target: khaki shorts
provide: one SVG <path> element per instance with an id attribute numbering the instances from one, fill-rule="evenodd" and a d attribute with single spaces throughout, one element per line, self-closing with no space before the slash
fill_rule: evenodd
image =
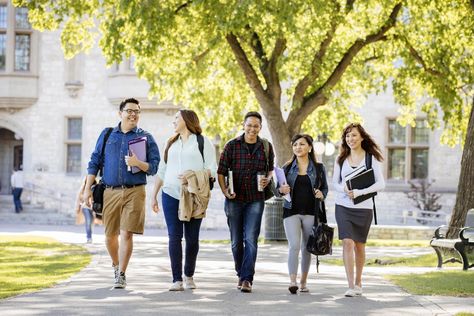
<path id="1" fill-rule="evenodd" d="M 145 185 L 135 187 L 122 189 L 115 189 L 107 188 L 104 193 L 104 199 L 103 220 L 105 228 L 105 235 L 110 236 L 119 235 L 121 229 L 122 230 L 138 234 L 143 234 L 144 230 L 145 212 L 145 204 L 146 196 Z"/>

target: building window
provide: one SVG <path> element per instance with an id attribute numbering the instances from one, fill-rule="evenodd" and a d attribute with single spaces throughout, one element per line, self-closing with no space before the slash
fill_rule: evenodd
<path id="1" fill-rule="evenodd" d="M 4 3 L 0 3 L 0 71 L 4 71 L 6 67 L 6 41 L 7 21 L 7 5 Z"/>
<path id="2" fill-rule="evenodd" d="M 403 127 L 397 123 L 395 119 L 389 119 L 388 125 L 387 160 L 388 165 L 387 178 L 390 180 L 401 180 L 420 179 L 428 177 L 429 138 L 429 129 L 427 125 L 427 121 L 423 119 L 417 119 L 415 127 L 408 126 Z"/>
<path id="3" fill-rule="evenodd" d="M 0 33 L 0 71 L 4 71 L 6 67 L 6 34 L 4 34 Z"/>
<path id="4" fill-rule="evenodd" d="M 37 39 L 28 20 L 28 8 L 15 8 L 10 1 L 4 1 L 0 0 L 0 70 L 7 73 L 20 72 L 29 73 L 32 69 L 32 54 L 37 48 Z"/>
<path id="5" fill-rule="evenodd" d="M 66 172 L 74 174 L 81 174 L 81 162 L 82 140 L 82 118 L 67 118 L 67 128 L 66 151 Z"/>
<path id="6" fill-rule="evenodd" d="M 30 69 L 31 29 L 31 26 L 28 21 L 28 12 L 27 8 L 16 8 L 15 13 L 15 58 L 14 71 L 29 71 Z"/>
<path id="7" fill-rule="evenodd" d="M 29 71 L 30 63 L 30 34 L 19 34 L 15 36 L 15 62 L 14 71 Z"/>

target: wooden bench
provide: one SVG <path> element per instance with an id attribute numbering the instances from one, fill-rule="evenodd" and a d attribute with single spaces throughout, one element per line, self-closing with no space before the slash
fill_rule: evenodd
<path id="1" fill-rule="evenodd" d="M 439 227 L 435 230 L 433 238 L 431 240 L 430 244 L 436 252 L 438 259 L 438 268 L 442 268 L 442 264 L 449 262 L 457 262 L 463 264 L 463 270 L 467 270 L 470 268 L 474 267 L 474 209 L 469 210 L 466 218 L 465 227 L 459 229 L 458 238 L 456 239 L 447 239 L 445 236 L 449 227 L 444 225 Z M 450 257 L 450 258 L 443 260 L 443 257 Z"/>

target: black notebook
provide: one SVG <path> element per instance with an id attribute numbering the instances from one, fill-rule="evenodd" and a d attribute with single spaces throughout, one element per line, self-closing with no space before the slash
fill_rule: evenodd
<path id="1" fill-rule="evenodd" d="M 362 172 L 357 175 L 346 181 L 347 186 L 349 190 L 360 189 L 364 189 L 371 186 L 375 183 L 375 178 L 373 169 L 369 169 Z M 354 204 L 358 204 L 364 201 L 377 195 L 377 191 L 369 194 L 359 196 L 353 200 Z"/>

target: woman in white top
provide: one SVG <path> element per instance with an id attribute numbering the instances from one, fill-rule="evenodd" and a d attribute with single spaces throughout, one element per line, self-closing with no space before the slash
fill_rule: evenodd
<path id="1" fill-rule="evenodd" d="M 356 123 L 352 123 L 345 127 L 342 136 L 342 143 L 340 149 L 340 153 L 334 165 L 333 182 L 336 193 L 335 209 L 339 238 L 342 242 L 343 246 L 343 258 L 349 289 L 345 292 L 345 296 L 349 297 L 362 295 L 362 286 L 361 282 L 362 272 L 365 261 L 365 245 L 369 231 L 373 216 L 373 203 L 371 199 L 367 199 L 357 204 L 354 204 L 354 199 L 360 196 L 379 191 L 383 189 L 385 185 L 381 169 L 381 162 L 383 158 L 379 147 L 361 125 Z M 349 190 L 346 184 L 346 177 L 355 169 L 366 164 L 366 155 L 371 155 L 372 164 L 371 168 L 374 170 L 375 183 L 369 187 L 362 189 Z M 355 281 L 354 278 L 354 263 L 355 265 Z"/>
<path id="2" fill-rule="evenodd" d="M 162 202 L 165 220 L 167 225 L 169 240 L 169 253 L 173 278 L 173 282 L 169 291 L 184 291 L 182 272 L 183 274 L 182 259 L 183 255 L 182 244 L 183 232 L 186 241 L 185 254 L 184 275 L 185 287 L 189 289 L 196 288 L 193 278 L 199 246 L 199 234 L 202 218 L 193 218 L 189 221 L 180 221 L 178 216 L 179 202 L 181 194 L 181 187 L 186 181 L 183 176 L 184 172 L 190 170 L 194 171 L 207 170 L 210 177 L 216 178 L 216 160 L 215 149 L 211 142 L 205 137 L 201 136 L 202 131 L 197 114 L 191 110 L 181 110 L 176 113 L 173 124 L 176 134 L 168 140 L 165 150 L 164 159 L 160 161 L 152 198 L 152 208 L 155 213 L 160 212 L 156 196 L 162 187 Z M 204 145 L 202 156 L 198 143 L 198 137 L 203 137 Z"/>

